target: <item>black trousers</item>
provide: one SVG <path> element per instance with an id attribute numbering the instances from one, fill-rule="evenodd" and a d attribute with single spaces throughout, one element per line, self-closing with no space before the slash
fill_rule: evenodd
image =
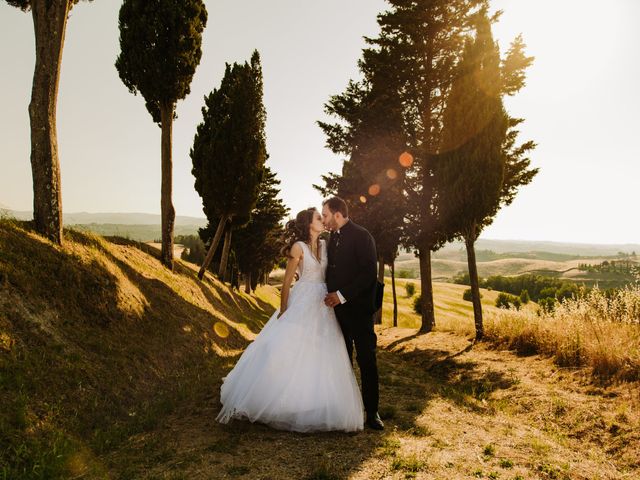
<path id="1" fill-rule="evenodd" d="M 356 358 L 361 374 L 363 404 L 367 414 L 374 414 L 378 411 L 379 399 L 379 385 L 376 352 L 377 337 L 374 330 L 374 322 L 373 315 L 364 315 L 360 312 L 348 310 L 344 305 L 336 307 L 335 312 L 344 337 L 349 358 L 353 365 L 353 350 L 355 345 Z"/>

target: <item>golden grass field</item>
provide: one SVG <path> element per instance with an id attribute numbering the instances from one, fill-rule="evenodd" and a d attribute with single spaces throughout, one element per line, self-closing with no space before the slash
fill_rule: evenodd
<path id="1" fill-rule="evenodd" d="M 0 220 L 0 479 L 299 479 L 310 480 L 363 479 L 640 479 L 640 398 L 637 382 L 597 383 L 588 368 L 568 368 L 553 361 L 550 354 L 521 356 L 488 343 L 470 343 L 471 305 L 461 299 L 464 286 L 435 284 L 437 332 L 416 336 L 417 319 L 400 285 L 401 327 L 389 328 L 389 285 L 386 290 L 384 323 L 378 328 L 381 411 L 387 425 L 384 432 L 296 434 L 242 422 L 223 425 L 216 424 L 221 380 L 271 315 L 280 298 L 274 286 L 262 286 L 254 296 L 235 291 L 208 275 L 202 284 L 196 277 L 196 266 L 177 261 L 174 274 L 161 267 L 157 251 L 144 244 L 66 230 L 64 247 L 55 246 L 35 235 L 27 223 Z M 483 291 L 486 317 L 492 318 L 495 292 Z"/>
<path id="2" fill-rule="evenodd" d="M 472 303 L 462 299 L 463 293 L 469 286 L 438 282 L 433 282 L 436 323 L 436 330 L 452 330 L 468 336 L 474 334 L 473 313 Z M 413 306 L 415 298 L 420 294 L 420 281 L 411 279 L 396 279 L 398 310 L 398 327 L 416 329 L 420 327 L 421 317 L 415 313 Z M 390 277 L 386 277 L 383 310 L 383 325 L 392 326 L 393 318 L 393 297 Z M 488 314 L 498 311 L 495 305 L 498 292 L 481 289 L 483 311 Z M 416 291 L 415 295 L 409 298 L 406 294 L 406 283 L 414 283 Z"/>

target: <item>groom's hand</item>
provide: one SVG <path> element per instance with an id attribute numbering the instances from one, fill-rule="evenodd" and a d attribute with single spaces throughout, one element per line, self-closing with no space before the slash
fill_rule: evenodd
<path id="1" fill-rule="evenodd" d="M 336 292 L 332 292 L 327 294 L 324 300 L 325 305 L 332 308 L 340 304 L 341 304 L 341 302 Z"/>

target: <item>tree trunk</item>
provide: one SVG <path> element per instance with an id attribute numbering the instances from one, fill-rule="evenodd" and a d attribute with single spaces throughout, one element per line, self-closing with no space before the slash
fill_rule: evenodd
<path id="1" fill-rule="evenodd" d="M 422 321 L 419 333 L 424 333 L 431 332 L 435 326 L 435 320 L 433 296 L 432 278 L 431 269 L 431 252 L 430 248 L 422 248 L 419 250 L 419 254 L 421 289 L 421 299 Z"/>
<path id="2" fill-rule="evenodd" d="M 378 256 L 378 281 L 384 284 L 384 270 L 385 264 L 382 256 Z M 374 324 L 382 324 L 382 312 L 383 308 L 380 308 L 374 315 Z"/>
<path id="3" fill-rule="evenodd" d="M 228 261 L 231 244 L 232 233 L 232 229 L 231 224 L 226 230 L 224 243 L 219 271 L 219 277 L 222 282 L 226 281 L 225 280 Z"/>
<path id="4" fill-rule="evenodd" d="M 251 274 L 250 272 L 245 274 L 245 293 L 250 294 L 251 292 Z"/>
<path id="5" fill-rule="evenodd" d="M 393 301 L 393 326 L 396 327 L 398 326 L 398 319 L 397 321 L 398 314 L 397 295 L 396 291 L 395 274 L 395 259 L 392 261 L 390 266 L 391 270 L 392 287 Z"/>
<path id="6" fill-rule="evenodd" d="M 169 102 L 160 104 L 161 118 L 161 156 L 162 160 L 161 164 L 161 218 L 162 242 L 161 261 L 168 268 L 173 271 L 173 248 L 175 215 L 175 211 L 172 202 L 172 130 L 175 105 Z"/>
<path id="7" fill-rule="evenodd" d="M 198 273 L 198 278 L 201 280 L 214 255 L 219 243 L 225 228 L 227 222 L 229 217 L 228 215 L 223 215 L 220 219 L 216 232 L 212 240 L 211 245 L 202 265 Z"/>
<path id="8" fill-rule="evenodd" d="M 36 231 L 55 243 L 61 244 L 63 239 L 62 226 L 62 211 L 61 178 L 57 139 L 56 114 L 58 89 L 62 55 L 69 9 L 69 2 L 65 0 L 33 0 L 31 3 L 34 26 L 36 55 L 31 98 L 29 109 L 31 136 L 31 161 L 34 197 L 33 199 L 34 221 Z"/>
<path id="9" fill-rule="evenodd" d="M 481 301 L 480 297 L 479 284 L 475 252 L 475 235 L 465 235 L 465 239 L 471 288 L 474 313 L 474 318 L 476 333 L 476 340 L 482 340 L 484 332 L 483 327 L 483 321 Z"/>

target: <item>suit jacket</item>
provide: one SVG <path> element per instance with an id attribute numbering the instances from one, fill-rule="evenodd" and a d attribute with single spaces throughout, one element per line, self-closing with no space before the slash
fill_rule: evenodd
<path id="1" fill-rule="evenodd" d="M 336 307 L 336 314 L 345 311 L 370 316 L 376 311 L 375 302 L 377 279 L 377 259 L 375 241 L 367 230 L 349 220 L 340 230 L 340 233 L 332 232 L 328 247 L 328 264 L 326 272 L 326 284 L 329 292 L 339 291 L 346 300 L 345 304 Z"/>

